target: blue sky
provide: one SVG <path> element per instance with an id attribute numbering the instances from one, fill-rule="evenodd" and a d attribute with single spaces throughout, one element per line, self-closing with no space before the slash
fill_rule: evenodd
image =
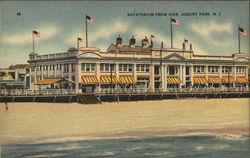
<path id="1" fill-rule="evenodd" d="M 95 2 L 87 1 L 83 2 L 77 1 L 45 1 L 47 2 L 40 1 L 36 2 L 26 1 L 16 2 L 6 1 L 0 3 L 1 11 L 1 24 L 0 67 L 6 67 L 12 64 L 27 63 L 28 55 L 32 50 L 32 38 L 31 34 L 32 30 L 38 30 L 41 34 L 41 38 L 36 38 L 36 53 L 43 54 L 65 52 L 71 47 L 76 47 L 76 38 L 79 36 L 85 40 L 85 16 L 86 13 L 95 19 L 95 23 L 88 23 L 89 33 L 89 46 L 99 48 L 105 52 L 110 44 L 115 42 L 115 38 L 120 34 L 123 38 L 123 43 L 127 44 L 130 37 L 134 35 L 137 40 L 137 45 L 141 44 L 141 39 L 146 36 L 155 35 L 154 46 L 159 47 L 162 40 L 166 48 L 170 48 L 170 26 L 169 21 L 171 17 L 181 21 L 181 26 L 173 26 L 174 36 L 174 48 L 181 48 L 184 37 L 192 43 L 195 54 L 222 55 L 229 55 L 238 52 L 238 41 L 237 28 L 238 24 L 249 33 L 249 3 L 241 1 L 239 2 L 227 2 L 223 1 L 211 2 L 200 2 L 196 1 L 184 2 L 167 1 L 153 2 L 138 2 L 134 1 L 122 2 L 114 2 L 110 1 L 104 2 Z M 127 16 L 127 13 L 178 13 L 180 16 Z M 245 37 L 241 36 L 241 52 L 249 53 L 249 37 Z M 201 12 L 217 13 L 217 16 L 181 16 L 182 13 L 190 13 L 192 12 L 200 13 Z M 21 16 L 17 16 L 17 12 L 21 12 Z M 85 47 L 85 41 L 80 46 Z"/>

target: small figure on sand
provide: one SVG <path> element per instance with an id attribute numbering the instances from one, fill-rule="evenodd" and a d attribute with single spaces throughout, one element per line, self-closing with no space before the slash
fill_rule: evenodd
<path id="1" fill-rule="evenodd" d="M 8 102 L 6 100 L 5 104 L 6 112 L 8 109 Z"/>

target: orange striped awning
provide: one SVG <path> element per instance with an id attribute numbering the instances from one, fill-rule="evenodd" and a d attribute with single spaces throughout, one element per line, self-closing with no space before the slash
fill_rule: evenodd
<path id="1" fill-rule="evenodd" d="M 119 79 L 119 83 L 124 84 L 135 84 L 136 82 L 133 76 L 120 76 Z"/>
<path id="2" fill-rule="evenodd" d="M 167 83 L 170 84 L 178 84 L 182 83 L 182 82 L 179 77 L 167 77 Z"/>
<path id="3" fill-rule="evenodd" d="M 83 76 L 82 78 L 83 84 L 98 84 L 99 83 L 97 77 L 95 76 Z"/>
<path id="4" fill-rule="evenodd" d="M 248 83 L 248 79 L 245 77 L 237 77 L 236 79 L 236 83 Z"/>
<path id="5" fill-rule="evenodd" d="M 207 84 L 208 82 L 206 78 L 204 77 L 193 77 L 193 84 Z"/>
<path id="6" fill-rule="evenodd" d="M 213 83 L 217 84 L 222 82 L 223 81 L 219 78 L 221 77 L 216 76 L 218 77 L 215 76 L 211 77 L 213 76 L 209 77 L 208 78 L 208 83 Z"/>
<path id="7" fill-rule="evenodd" d="M 234 77 L 223 77 L 222 80 L 223 83 L 234 83 L 236 81 L 232 78 Z"/>
<path id="8" fill-rule="evenodd" d="M 111 84 L 111 76 L 101 76 L 101 83 L 104 84 Z M 112 76 L 112 84 L 118 84 L 118 81 L 116 77 L 114 76 Z"/>
<path id="9" fill-rule="evenodd" d="M 62 80 L 64 79 L 60 78 L 52 78 L 50 79 L 43 79 L 36 82 L 33 84 L 42 85 L 47 85 L 56 83 L 61 81 Z"/>

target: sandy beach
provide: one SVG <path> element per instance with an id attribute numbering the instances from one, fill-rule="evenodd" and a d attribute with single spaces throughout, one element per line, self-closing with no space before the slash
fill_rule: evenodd
<path id="1" fill-rule="evenodd" d="M 226 135 L 232 135 L 249 134 L 249 98 L 239 99 L 194 99 L 172 100 L 150 101 L 131 102 L 109 103 L 87 105 L 74 103 L 8 103 L 9 108 L 6 112 L 4 103 L 0 104 L 0 140 L 1 144 L 36 141 L 53 138 L 72 137 L 103 137 L 141 136 L 176 135 L 199 133 L 204 134 L 208 133 Z"/>

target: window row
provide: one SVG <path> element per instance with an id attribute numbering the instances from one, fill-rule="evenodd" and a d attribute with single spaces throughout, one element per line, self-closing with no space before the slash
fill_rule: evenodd
<path id="1" fill-rule="evenodd" d="M 44 70 L 42 71 L 55 70 L 62 70 L 63 68 L 63 72 L 69 72 L 70 68 L 71 70 L 71 72 L 75 72 L 75 64 L 58 64 L 54 65 L 48 65 L 38 66 L 36 69 L 36 71 L 40 71 Z M 31 71 L 34 71 L 33 67 L 32 69 L 31 67 Z M 71 69 L 70 67 L 71 65 Z"/>

